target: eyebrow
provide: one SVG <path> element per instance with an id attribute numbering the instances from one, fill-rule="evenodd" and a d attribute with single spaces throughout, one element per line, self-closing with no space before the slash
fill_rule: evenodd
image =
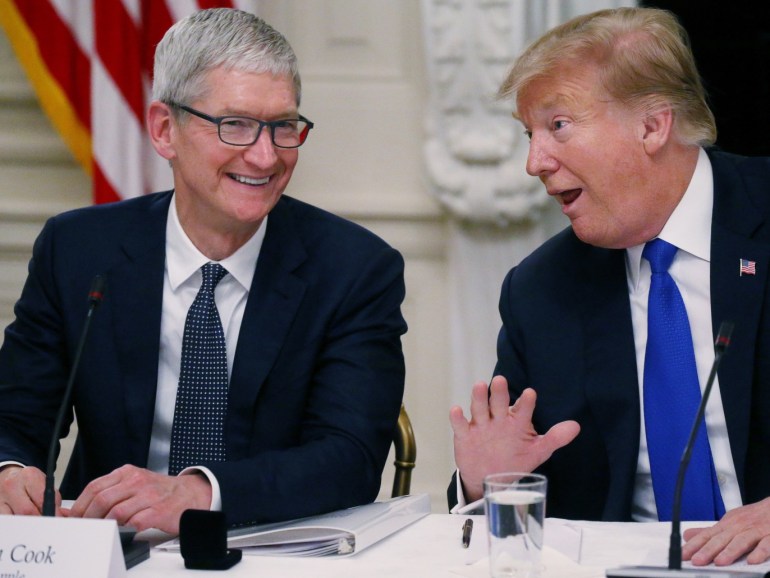
<path id="1" fill-rule="evenodd" d="M 234 116 L 257 119 L 266 121 L 267 117 L 260 118 L 249 112 L 244 110 L 227 108 L 219 114 L 214 116 Z M 269 116 L 274 119 L 287 119 L 296 118 L 299 116 L 299 112 L 296 108 L 289 111 L 284 111 Z"/>

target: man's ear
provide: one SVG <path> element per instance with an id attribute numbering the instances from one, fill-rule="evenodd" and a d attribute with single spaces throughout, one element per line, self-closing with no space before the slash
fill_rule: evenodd
<path id="1" fill-rule="evenodd" d="M 170 106 L 158 101 L 153 101 L 149 106 L 147 113 L 147 128 L 149 136 L 153 146 L 160 156 L 168 160 L 175 158 L 176 154 L 173 146 L 172 131 L 176 129 L 172 122 Z"/>
<path id="2" fill-rule="evenodd" d="M 643 127 L 642 143 L 647 154 L 653 156 L 656 154 L 668 143 L 672 136 L 674 119 L 673 110 L 667 106 L 662 106 L 646 112 L 642 121 Z"/>

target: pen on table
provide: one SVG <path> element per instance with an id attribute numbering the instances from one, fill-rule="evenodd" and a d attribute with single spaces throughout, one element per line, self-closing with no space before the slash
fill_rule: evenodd
<path id="1" fill-rule="evenodd" d="M 470 543 L 473 526 L 473 520 L 469 518 L 464 521 L 462 528 L 462 544 L 463 548 L 468 548 Z"/>

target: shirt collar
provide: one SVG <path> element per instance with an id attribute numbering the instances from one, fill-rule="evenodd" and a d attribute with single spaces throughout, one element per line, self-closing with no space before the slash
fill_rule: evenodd
<path id="1" fill-rule="evenodd" d="M 211 261 L 197 249 L 182 228 L 176 208 L 175 198 L 172 198 L 167 219 L 166 230 L 166 267 L 171 287 L 173 291 L 188 280 L 205 264 Z M 268 216 L 265 216 L 260 226 L 254 235 L 232 255 L 219 262 L 246 291 L 250 289 L 255 271 L 257 259 L 261 250 L 267 227 Z"/>
<path id="2" fill-rule="evenodd" d="M 682 250 L 710 263 L 711 229 L 714 190 L 712 166 L 705 150 L 701 148 L 693 175 L 684 195 L 658 236 Z M 626 249 L 626 259 L 627 273 L 632 287 L 637 287 L 644 243 Z"/>

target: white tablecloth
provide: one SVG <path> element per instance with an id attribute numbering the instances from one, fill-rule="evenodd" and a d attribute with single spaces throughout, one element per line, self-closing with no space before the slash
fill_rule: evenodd
<path id="1" fill-rule="evenodd" d="M 486 578 L 488 574 L 485 518 L 473 515 L 474 527 L 470 548 L 461 547 L 461 528 L 466 516 L 432 514 L 396 534 L 351 557 L 299 558 L 264 557 L 244 554 L 243 561 L 226 573 L 211 571 L 186 571 L 181 555 L 152 550 L 150 559 L 131 569 L 128 574 L 129 578 L 189 576 L 249 577 L 378 578 L 393 576 L 398 578 L 455 577 L 460 576 Z M 622 565 L 647 564 L 665 566 L 667 561 L 668 538 L 670 531 L 670 523 L 654 523 L 649 524 L 578 522 L 555 519 L 546 519 L 544 561 L 546 570 L 543 578 L 603 578 L 605 569 Z M 770 572 L 770 563 L 761 568 Z M 150 534 L 149 538 L 157 540 L 157 536 Z"/>

